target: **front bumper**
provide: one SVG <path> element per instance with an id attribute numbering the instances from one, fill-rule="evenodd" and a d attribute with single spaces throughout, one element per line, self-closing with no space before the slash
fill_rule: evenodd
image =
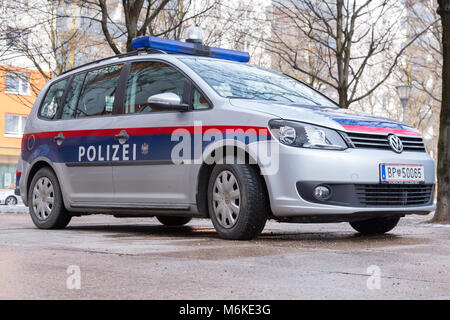
<path id="1" fill-rule="evenodd" d="M 419 206 L 432 205 L 434 198 L 434 184 L 332 184 L 324 182 L 320 183 L 316 182 L 298 182 L 297 184 L 297 190 L 300 196 L 305 200 L 316 203 L 358 207 L 365 207 L 394 206 L 401 206 L 406 209 L 411 206 Z M 314 188 L 323 186 L 332 192 L 324 199 L 317 198 L 314 194 Z"/>
<path id="2" fill-rule="evenodd" d="M 290 147 L 279 144 L 278 170 L 274 173 L 266 175 L 265 179 L 268 188 L 272 212 L 275 217 L 288 217 L 310 215 L 324 215 L 349 214 L 369 212 L 390 212 L 402 214 L 418 213 L 422 214 L 436 210 L 432 199 L 426 204 L 401 206 L 393 205 L 361 206 L 361 204 L 347 203 L 340 203 L 326 204 L 308 200 L 301 196 L 303 190 L 298 190 L 298 183 L 305 182 L 312 184 L 319 184 L 323 183 L 345 185 L 380 184 L 379 167 L 380 163 L 401 164 L 420 164 L 425 166 L 425 185 L 435 185 L 435 167 L 433 159 L 426 152 L 405 152 L 398 154 L 388 150 L 360 149 L 349 149 L 342 151 L 322 150 Z"/>

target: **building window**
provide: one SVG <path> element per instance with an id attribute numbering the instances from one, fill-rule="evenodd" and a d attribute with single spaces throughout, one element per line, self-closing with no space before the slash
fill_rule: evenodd
<path id="1" fill-rule="evenodd" d="M 15 178 L 16 174 L 16 164 L 0 164 L 0 189 L 14 189 L 16 184 Z"/>
<path id="2" fill-rule="evenodd" d="M 7 9 L 11 10 L 11 11 L 19 9 L 25 9 L 29 7 L 29 0 L 11 0 L 7 1 L 4 1 L 0 2 L 0 7 L 2 6 Z"/>
<path id="3" fill-rule="evenodd" d="M 19 72 L 7 71 L 6 73 L 5 88 L 5 92 L 8 93 L 15 94 L 28 95 L 30 87 L 29 83 L 30 79 L 30 74 L 25 72 Z"/>
<path id="4" fill-rule="evenodd" d="M 18 136 L 22 136 L 24 131 L 27 117 L 26 116 L 9 114 L 5 114 L 5 135 Z"/>
<path id="5" fill-rule="evenodd" d="M 16 0 L 15 2 L 20 6 L 24 8 L 27 8 L 28 6 L 28 0 Z"/>

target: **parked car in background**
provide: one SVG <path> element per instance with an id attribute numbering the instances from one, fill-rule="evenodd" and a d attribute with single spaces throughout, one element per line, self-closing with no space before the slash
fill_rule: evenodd
<path id="1" fill-rule="evenodd" d="M 6 190 L 0 190 L 0 204 L 7 205 L 17 205 L 19 201 L 19 197 L 16 196 L 13 189 L 8 189 Z"/>

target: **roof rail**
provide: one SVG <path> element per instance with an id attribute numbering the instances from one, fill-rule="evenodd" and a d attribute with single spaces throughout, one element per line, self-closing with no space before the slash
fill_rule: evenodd
<path id="1" fill-rule="evenodd" d="M 144 53 L 150 54 L 151 53 L 159 53 L 168 54 L 165 51 L 156 49 L 146 48 L 141 48 L 134 51 L 124 53 L 113 56 L 107 57 L 97 60 L 78 66 L 66 71 L 62 72 L 59 76 L 90 65 L 95 64 L 112 59 L 122 58 L 125 57 L 138 55 Z"/>

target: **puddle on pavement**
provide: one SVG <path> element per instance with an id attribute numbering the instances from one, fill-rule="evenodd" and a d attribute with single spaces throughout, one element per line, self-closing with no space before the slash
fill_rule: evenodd
<path id="1" fill-rule="evenodd" d="M 409 236 L 404 236 L 393 234 L 389 234 L 369 236 L 364 236 L 360 234 L 351 232 L 337 232 L 291 233 L 271 233 L 270 231 L 262 234 L 257 240 L 267 245 L 286 246 L 299 246 L 311 248 L 324 248 L 338 250 L 376 248 L 387 247 L 410 246 L 426 244 L 433 242 L 431 239 Z"/>
<path id="2" fill-rule="evenodd" d="M 103 232 L 107 233 L 107 237 L 118 239 L 143 240 L 150 240 L 156 236 L 160 236 L 165 238 L 169 237 L 193 239 L 193 238 L 218 239 L 218 235 L 213 228 L 207 227 L 178 226 L 174 227 L 155 225 L 91 225 L 87 226 L 80 226 L 68 227 L 67 230 L 82 231 Z"/>
<path id="3" fill-rule="evenodd" d="M 271 247 L 266 247 L 246 245 L 246 246 L 215 247 L 207 248 L 201 248 L 189 250 L 190 249 L 184 250 L 158 253 L 157 255 L 172 258 L 185 258 L 191 260 L 205 260 L 214 261 L 255 257 L 271 256 L 280 254 L 280 249 Z"/>
<path id="4" fill-rule="evenodd" d="M 309 249 L 351 250 L 381 248 L 408 247 L 432 243 L 433 240 L 415 235 L 398 235 L 394 233 L 372 236 L 364 236 L 354 232 L 340 231 L 302 232 L 289 232 L 267 229 L 254 241 L 230 241 L 220 239 L 214 229 L 210 227 L 196 227 L 190 226 L 172 227 L 157 225 L 128 224 L 130 225 L 86 225 L 69 227 L 67 230 L 101 232 L 107 233 L 103 235 L 113 241 L 128 242 L 159 240 L 167 241 L 167 244 L 175 247 L 184 246 L 188 247 L 201 246 L 190 253 L 200 259 L 213 259 L 217 254 L 217 245 L 231 251 L 223 253 L 225 258 L 254 255 L 269 255 L 282 248 Z M 165 253 L 175 256 L 186 256 L 186 253 L 175 250 L 171 253 Z"/>

